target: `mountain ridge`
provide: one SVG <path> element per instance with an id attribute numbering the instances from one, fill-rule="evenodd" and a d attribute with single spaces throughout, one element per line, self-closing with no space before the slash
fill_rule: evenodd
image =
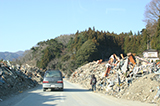
<path id="1" fill-rule="evenodd" d="M 0 52 L 0 59 L 7 60 L 13 61 L 11 60 L 16 59 L 19 58 L 17 57 L 23 56 L 24 51 L 10 52 L 6 51 L 4 52 Z"/>

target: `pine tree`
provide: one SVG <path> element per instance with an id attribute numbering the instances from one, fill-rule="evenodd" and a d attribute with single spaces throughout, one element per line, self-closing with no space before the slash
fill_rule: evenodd
<path id="1" fill-rule="evenodd" d="M 85 42 L 77 52 L 76 55 L 76 59 L 75 64 L 76 62 L 77 66 L 80 66 L 86 63 L 90 62 L 94 60 L 97 60 L 99 58 L 98 49 L 97 50 L 96 46 L 94 42 L 91 41 L 93 40 L 89 40 Z"/>
<path id="2" fill-rule="evenodd" d="M 144 29 L 142 33 L 142 37 L 141 46 L 142 46 L 140 51 L 142 52 L 147 49 L 147 37 L 149 36 L 146 29 Z"/>
<path id="3" fill-rule="evenodd" d="M 124 53 L 126 53 L 130 52 L 130 47 L 129 42 L 130 44 L 130 39 L 128 35 L 125 37 L 124 46 Z"/>
<path id="4" fill-rule="evenodd" d="M 160 15 L 159 17 L 158 24 L 156 32 L 154 37 L 153 38 L 151 43 L 153 48 L 159 50 L 160 50 Z"/>

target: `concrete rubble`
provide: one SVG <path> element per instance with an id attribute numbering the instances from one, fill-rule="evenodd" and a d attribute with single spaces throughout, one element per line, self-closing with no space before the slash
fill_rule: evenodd
<path id="1" fill-rule="evenodd" d="M 9 97 L 10 96 L 12 96 L 14 94 L 21 93 L 25 90 L 35 87 L 42 82 L 43 78 L 44 77 L 42 77 L 44 73 L 43 70 L 41 70 L 36 67 L 32 67 L 28 65 L 22 65 L 20 68 L 20 65 L 15 65 L 17 66 L 11 65 L 8 61 L 8 63 L 1 62 L 0 65 L 0 102 Z"/>
<path id="2" fill-rule="evenodd" d="M 110 57 L 109 61 L 105 62 L 102 62 L 102 60 L 91 62 L 85 65 L 80 67 L 73 72 L 69 79 L 72 83 L 78 83 L 82 85 L 82 86 L 86 88 L 91 89 L 90 81 L 91 79 L 91 75 L 95 73 L 96 79 L 97 77 L 96 91 L 97 92 L 103 93 L 107 95 L 111 95 L 117 98 L 122 98 L 126 99 L 139 101 L 153 103 L 160 103 L 160 63 L 151 63 L 144 59 L 134 55 L 134 54 L 130 53 L 129 52 L 125 58 L 121 53 L 121 59 L 115 55 L 113 60 L 112 58 L 113 56 Z"/>

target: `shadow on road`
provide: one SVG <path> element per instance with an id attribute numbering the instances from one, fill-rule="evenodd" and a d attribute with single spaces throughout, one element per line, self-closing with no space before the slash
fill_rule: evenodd
<path id="1" fill-rule="evenodd" d="M 44 92 L 90 92 L 92 90 L 82 89 L 77 89 L 69 88 L 65 88 L 63 91 L 54 89 L 50 90 L 52 89 L 48 89 L 47 91 Z"/>
<path id="2" fill-rule="evenodd" d="M 89 92 L 91 90 L 83 89 L 75 89 L 67 88 L 62 91 L 64 92 Z"/>

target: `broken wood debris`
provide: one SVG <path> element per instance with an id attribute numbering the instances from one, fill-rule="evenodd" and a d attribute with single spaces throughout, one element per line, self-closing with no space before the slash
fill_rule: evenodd
<path id="1" fill-rule="evenodd" d="M 118 98 L 122 98 L 147 102 L 152 102 L 153 99 L 155 101 L 154 97 L 155 98 L 156 98 L 156 102 L 160 102 L 160 100 L 159 95 L 157 99 L 155 96 L 158 91 L 157 86 L 159 86 L 160 84 L 160 67 L 155 64 L 151 63 L 146 60 L 139 57 L 134 54 L 130 53 L 128 53 L 128 54 L 125 58 L 122 53 L 119 55 L 123 58 L 119 59 L 119 57 L 115 55 L 111 55 L 109 61 L 100 63 L 96 61 L 92 62 L 80 67 L 73 72 L 69 80 L 74 83 L 78 83 L 82 85 L 82 86 L 86 88 L 91 89 L 91 85 L 89 84 L 91 77 L 93 73 L 97 79 L 97 85 L 96 83 L 97 92 L 100 92 L 105 94 L 114 96 Z"/>

